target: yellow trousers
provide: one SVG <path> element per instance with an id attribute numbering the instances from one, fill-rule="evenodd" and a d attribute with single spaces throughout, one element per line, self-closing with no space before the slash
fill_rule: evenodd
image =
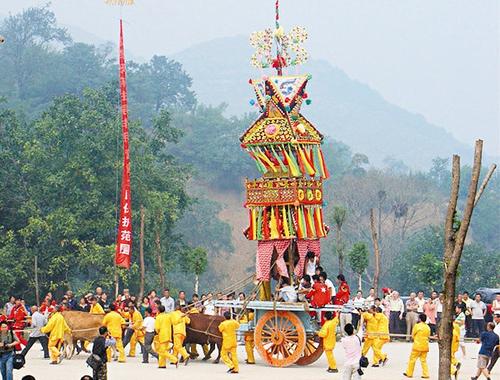
<path id="1" fill-rule="evenodd" d="M 412 377 L 417 359 L 419 359 L 421 363 L 422 369 L 422 377 L 427 378 L 429 377 L 429 371 L 428 366 L 426 360 L 427 356 L 427 352 L 418 351 L 412 350 L 410 356 L 409 360 L 408 367 L 405 373 L 410 377 Z"/>
<path id="2" fill-rule="evenodd" d="M 374 344 L 374 363 L 379 363 L 379 362 L 384 360 L 387 358 L 387 354 L 381 351 L 384 344 L 385 344 L 390 340 L 386 339 L 382 338 L 383 339 L 376 339 L 375 343 Z"/>
<path id="3" fill-rule="evenodd" d="M 137 343 L 144 344 L 144 337 L 141 333 L 141 336 L 138 337 L 136 332 L 135 331 L 130 340 L 130 344 L 129 357 L 135 357 L 136 355 L 136 349 Z"/>
<path id="4" fill-rule="evenodd" d="M 232 369 L 236 372 L 239 372 L 239 367 L 237 355 L 237 346 L 227 347 L 222 346 L 221 353 L 221 357 L 223 361 L 228 367 L 228 368 Z"/>
<path id="5" fill-rule="evenodd" d="M 458 350 L 459 346 L 459 345 L 458 341 L 457 343 L 452 343 L 451 350 L 451 367 L 450 371 L 451 375 L 454 375 L 455 374 L 457 370 L 457 366 L 459 363 L 459 362 L 455 355 Z"/>
<path id="6" fill-rule="evenodd" d="M 183 344 L 185 337 L 184 335 L 180 334 L 174 334 L 174 340 L 173 355 L 177 358 L 179 354 L 183 357 L 184 360 L 188 359 L 189 355 Z"/>
<path id="7" fill-rule="evenodd" d="M 118 362 L 125 362 L 125 353 L 123 345 L 123 342 L 121 337 L 112 337 L 115 339 L 116 343 L 116 348 L 119 354 Z M 107 356 L 108 362 L 111 362 L 112 358 L 112 352 L 111 348 L 107 348 Z"/>
<path id="8" fill-rule="evenodd" d="M 177 357 L 170 353 L 170 342 L 166 342 L 162 343 L 158 342 L 156 346 L 157 346 L 158 360 L 159 367 L 166 367 L 166 362 L 167 360 L 174 364 L 178 362 Z"/>
<path id="9" fill-rule="evenodd" d="M 252 332 L 248 332 L 246 333 L 245 334 L 245 349 L 247 357 L 247 361 L 250 365 L 255 363 L 254 350 L 255 345 L 254 342 L 253 334 Z"/>
<path id="10" fill-rule="evenodd" d="M 324 350 L 326 356 L 329 368 L 330 369 L 337 369 L 337 366 L 335 358 L 333 352 L 333 348 L 329 350 Z"/>
<path id="11" fill-rule="evenodd" d="M 59 351 L 60 346 L 59 344 L 60 340 L 50 340 L 49 338 L 48 347 L 51 361 L 54 362 L 58 362 L 58 361 L 60 354 L 60 349 Z"/>
<path id="12" fill-rule="evenodd" d="M 363 356 L 367 356 L 367 354 L 370 349 L 370 347 L 373 351 L 373 364 L 378 364 L 378 359 L 381 355 L 381 354 L 377 347 L 376 343 L 377 339 L 375 338 L 365 338 L 362 349 L 362 354 Z"/>

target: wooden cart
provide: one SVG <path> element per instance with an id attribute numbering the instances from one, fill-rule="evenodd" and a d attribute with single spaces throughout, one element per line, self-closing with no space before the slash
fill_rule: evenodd
<path id="1" fill-rule="evenodd" d="M 314 313 L 325 311 L 338 311 L 341 307 L 334 305 L 328 305 L 320 309 L 310 309 L 307 303 L 293 303 L 266 301 L 251 301 L 246 304 L 239 301 L 215 301 L 215 307 L 236 309 L 236 312 L 245 307 L 254 311 L 254 319 L 247 324 L 240 324 L 240 333 L 253 332 L 255 347 L 261 358 L 270 365 L 277 367 L 285 367 L 293 364 L 302 365 L 308 365 L 318 360 L 323 352 L 322 340 L 315 333 L 319 330 L 320 326 Z"/>

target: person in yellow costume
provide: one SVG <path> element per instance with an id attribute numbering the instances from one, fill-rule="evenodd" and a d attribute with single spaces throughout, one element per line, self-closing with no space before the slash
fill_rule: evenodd
<path id="1" fill-rule="evenodd" d="M 430 327 L 426 323 L 426 318 L 427 318 L 425 314 L 419 314 L 419 321 L 413 328 L 412 332 L 413 344 L 412 349 L 409 360 L 408 367 L 406 371 L 403 375 L 410 378 L 413 376 L 414 369 L 417 359 L 420 359 L 421 364 L 422 368 L 422 378 L 429 378 L 429 371 L 427 361 L 426 363 L 427 354 L 429 350 L 429 338 L 431 334 Z"/>
<path id="2" fill-rule="evenodd" d="M 60 355 L 60 347 L 64 340 L 64 336 L 67 332 L 70 335 L 71 331 L 65 320 L 63 316 L 60 312 L 60 306 L 57 305 L 54 312 L 51 316 L 46 326 L 43 327 L 39 330 L 43 333 L 46 334 L 50 333 L 48 345 L 49 352 L 50 354 L 51 364 L 58 364 Z"/>
<path id="3" fill-rule="evenodd" d="M 140 312 L 137 310 L 131 301 L 129 304 L 129 310 L 128 314 L 129 324 L 130 328 L 134 331 L 130 339 L 130 348 L 128 356 L 131 357 L 136 357 L 136 347 L 137 343 L 144 345 L 144 333 L 142 327 L 143 318 Z"/>
<path id="4" fill-rule="evenodd" d="M 383 345 L 390 341 L 389 332 L 389 320 L 380 307 L 377 307 L 376 312 L 376 318 L 378 321 L 377 329 L 378 335 L 375 342 L 375 346 L 378 357 L 375 358 L 375 362 L 383 366 L 385 365 L 388 359 L 386 353 L 382 352 Z"/>
<path id="5" fill-rule="evenodd" d="M 453 322 L 452 344 L 451 347 L 451 375 L 455 375 L 455 379 L 458 378 L 458 373 L 460 369 L 461 365 L 461 363 L 457 360 L 456 356 L 455 356 L 459 348 L 460 340 L 460 326 L 457 322 Z"/>
<path id="6" fill-rule="evenodd" d="M 378 367 L 379 357 L 381 356 L 378 350 L 376 343 L 378 339 L 378 331 L 379 319 L 376 312 L 377 307 L 373 305 L 369 309 L 368 311 L 362 313 L 361 317 L 363 322 L 365 323 L 365 334 L 364 341 L 362 349 L 362 355 L 366 356 L 371 347 L 373 351 L 373 367 Z"/>
<path id="7" fill-rule="evenodd" d="M 186 337 L 186 324 L 190 323 L 189 317 L 182 311 L 182 307 L 179 305 L 177 305 L 176 310 L 170 313 L 169 312 L 173 328 L 174 338 L 174 343 L 173 354 L 177 359 L 179 354 L 181 355 L 184 360 L 185 365 L 187 365 L 189 361 L 190 357 L 187 351 L 183 345 L 183 343 Z"/>
<path id="8" fill-rule="evenodd" d="M 114 304 L 110 304 L 110 312 L 103 317 L 102 325 L 107 327 L 108 331 L 111 336 L 116 342 L 116 348 L 119 353 L 118 361 L 122 363 L 125 362 L 125 356 L 122 337 L 122 328 L 126 323 L 123 317 L 117 312 Z M 111 350 L 112 349 L 108 348 L 108 361 L 111 361 Z"/>
<path id="9" fill-rule="evenodd" d="M 254 336 L 253 331 L 246 331 L 244 334 L 245 345 L 245 349 L 247 357 L 246 362 L 248 364 L 255 364 L 254 349 L 255 345 L 254 340 Z M 247 309 L 247 310 L 240 319 L 240 323 L 247 324 L 254 320 L 254 313 L 252 309 Z"/>
<path id="10" fill-rule="evenodd" d="M 91 314 L 99 314 L 103 315 L 105 314 L 104 310 L 100 304 L 98 303 L 96 298 L 94 297 L 93 296 L 90 300 L 91 304 L 89 312 Z"/>
<path id="11" fill-rule="evenodd" d="M 237 331 L 240 326 L 239 322 L 231 318 L 231 314 L 228 310 L 224 314 L 225 321 L 221 322 L 219 325 L 219 330 L 222 334 L 222 340 L 221 357 L 224 362 L 229 368 L 227 372 L 230 373 L 239 373 L 239 367 L 237 353 Z"/>
<path id="12" fill-rule="evenodd" d="M 155 320 L 155 327 L 157 343 L 156 346 L 156 351 L 158 355 L 158 362 L 159 368 L 166 368 L 166 363 L 167 359 L 173 364 L 177 364 L 178 361 L 176 357 L 169 352 L 172 341 L 172 326 L 171 317 L 170 313 L 165 313 L 165 307 L 161 304 L 158 308 L 158 313 Z"/>
<path id="13" fill-rule="evenodd" d="M 331 311 L 327 311 L 325 314 L 326 321 L 318 333 L 318 336 L 323 339 L 323 345 L 325 354 L 327 358 L 329 368 L 328 368 L 327 372 L 334 373 L 338 373 L 337 364 L 333 353 L 336 343 L 336 330 L 339 323 L 339 318 L 332 313 Z"/>

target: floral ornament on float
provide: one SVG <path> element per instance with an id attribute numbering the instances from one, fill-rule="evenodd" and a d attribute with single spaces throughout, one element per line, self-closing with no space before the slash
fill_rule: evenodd
<path id="1" fill-rule="evenodd" d="M 302 45 L 308 38 L 308 34 L 304 27 L 298 26 L 294 26 L 287 35 L 282 27 L 278 27 L 273 31 L 269 28 L 262 31 L 253 32 L 250 37 L 250 45 L 256 49 L 251 58 L 251 62 L 252 66 L 261 69 L 272 67 L 282 67 L 300 65 L 307 61 L 308 57 L 308 53 Z M 273 41 L 275 41 L 277 50 L 277 55 L 273 56 Z"/>

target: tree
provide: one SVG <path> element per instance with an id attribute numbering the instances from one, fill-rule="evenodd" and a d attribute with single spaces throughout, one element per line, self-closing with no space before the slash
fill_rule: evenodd
<path id="1" fill-rule="evenodd" d="M 378 290 L 380 271 L 380 258 L 379 239 L 378 234 L 376 230 L 375 223 L 374 210 L 373 207 L 370 211 L 370 227 L 371 231 L 372 241 L 374 252 L 374 264 L 375 270 L 374 268 L 373 286 L 375 290 L 375 294 L 378 294 Z M 379 221 L 380 219 L 380 212 L 379 214 Z M 379 230 L 380 232 L 380 227 Z"/>
<path id="2" fill-rule="evenodd" d="M 3 45 L 4 52 L 2 56 L 7 57 L 7 61 L 14 74 L 16 88 L 20 99 L 25 99 L 28 94 L 28 88 L 31 81 L 38 73 L 36 68 L 43 60 L 39 59 L 44 57 L 44 52 L 49 43 L 57 44 L 67 44 L 72 41 L 66 30 L 57 26 L 55 16 L 48 4 L 42 7 L 32 7 L 25 9 L 22 13 L 10 16 L 2 23 L 0 30 L 0 34 L 6 35 L 10 43 Z"/>
<path id="3" fill-rule="evenodd" d="M 439 380 L 450 380 L 453 307 L 458 269 L 467 234 L 474 209 L 497 165 L 492 165 L 478 191 L 478 186 L 480 178 L 483 142 L 482 140 L 476 140 L 472 173 L 462 218 L 457 224 L 457 207 L 460 185 L 460 158 L 457 154 L 453 156 L 450 198 L 446 215 L 444 231 L 443 289 L 444 297 L 442 317 L 438 332 L 439 338 Z"/>
<path id="4" fill-rule="evenodd" d="M 207 257 L 207 253 L 205 249 L 201 247 L 194 248 L 188 248 L 184 256 L 183 265 L 182 263 L 184 273 L 195 274 L 194 287 L 194 293 L 198 293 L 199 287 L 199 276 L 203 274 L 207 268 L 208 262 Z"/>
<path id="5" fill-rule="evenodd" d="M 344 243 L 342 239 L 342 227 L 345 221 L 347 216 L 347 211 L 345 207 L 339 206 L 334 206 L 333 211 L 333 219 L 335 227 L 336 252 L 338 257 L 339 269 L 339 273 L 342 274 L 344 273 L 344 247 L 345 249 Z"/>
<path id="6" fill-rule="evenodd" d="M 362 288 L 362 275 L 368 267 L 368 260 L 369 252 L 367 246 L 364 242 L 356 242 L 350 251 L 348 256 L 351 269 L 357 274 L 358 278 L 358 289 L 361 290 Z"/>

